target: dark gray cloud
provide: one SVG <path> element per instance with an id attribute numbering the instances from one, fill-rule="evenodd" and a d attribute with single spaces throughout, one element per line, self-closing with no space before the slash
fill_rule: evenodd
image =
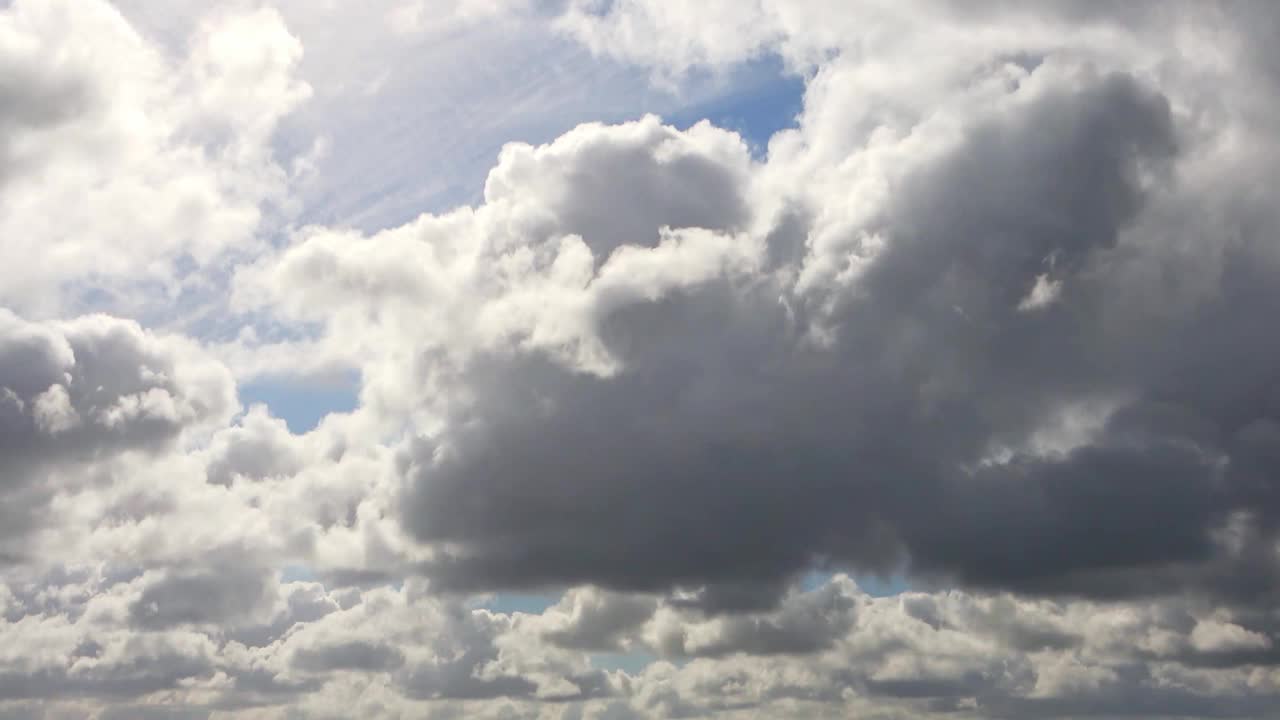
<path id="1" fill-rule="evenodd" d="M 404 661 L 403 654 L 395 648 L 367 641 L 351 641 L 332 645 L 300 648 L 293 656 L 293 665 L 309 672 L 328 672 L 336 670 L 353 670 L 371 672 L 394 670 L 401 666 Z"/>
<path id="2" fill-rule="evenodd" d="M 50 699 L 63 699 L 75 697 L 113 697 L 128 698 L 177 687 L 181 680 L 206 676 L 213 672 L 212 658 L 204 655 L 191 653 L 179 647 L 167 648 L 162 647 L 111 663 L 91 664 L 87 668 L 66 666 L 25 673 L 6 672 L 0 674 L 0 699 L 9 700 Z"/>
<path id="3" fill-rule="evenodd" d="M 140 628 L 161 629 L 186 624 L 222 624 L 243 620 L 266 607 L 273 598 L 275 585 L 273 573 L 246 563 L 204 567 L 194 571 L 178 569 L 165 571 L 162 576 L 146 584 L 139 597 L 129 605 L 130 620 Z"/>
<path id="4" fill-rule="evenodd" d="M 827 649 L 850 631 L 856 621 L 857 599 L 842 585 L 831 583 L 812 591 L 796 594 L 779 600 L 780 606 L 776 611 L 765 613 L 739 613 L 718 619 L 715 633 L 709 637 L 692 638 L 677 625 L 674 632 L 659 632 L 657 651 L 666 656 L 718 657 L 738 653 L 759 656 L 787 654 L 810 655 Z M 680 609 L 680 603 L 672 606 Z"/>
<path id="5" fill-rule="evenodd" d="M 1178 148 L 1168 101 L 1130 76 L 1112 74 L 1037 93 L 969 131 L 955 150 L 907 177 L 877 226 L 890 239 L 848 294 L 802 298 L 797 321 L 787 316 L 769 280 L 717 279 L 661 298 L 615 305 L 596 318 L 603 345 L 625 366 L 615 377 L 593 378 L 531 356 L 481 358 L 469 370 L 478 400 L 444 444 L 409 447 L 402 463 L 413 487 L 404 522 L 420 539 L 455 543 L 458 551 L 431 572 L 460 589 L 594 582 L 618 589 L 656 590 L 685 585 L 749 588 L 767 605 L 787 579 L 823 557 L 866 570 L 886 570 L 906 560 L 916 572 L 989 587 L 1088 595 L 1217 588 L 1189 569 L 1227 560 L 1211 536 L 1233 510 L 1270 506 L 1250 497 L 1221 462 L 1233 452 L 1218 441 L 1140 425 L 1141 408 L 1180 392 L 1179 411 L 1213 426 L 1223 383 L 1239 384 L 1251 402 L 1275 354 L 1249 325 L 1272 296 L 1258 281 L 1232 281 L 1219 299 L 1162 325 L 1127 325 L 1136 312 L 1113 309 L 1121 233 L 1132 225 L 1147 196 L 1167 187 Z M 1066 453 L 1030 454 L 1023 448 L 1052 416 L 1081 398 L 1101 398 L 1121 406 L 1098 438 Z M 802 344 L 806 318 L 838 337 L 831 349 Z M 1199 332 L 1226 334 L 1205 351 L 1166 352 Z M 1259 359 L 1226 375 L 1187 363 L 1215 362 L 1225 356 Z M 1025 305 L 1037 282 L 1054 283 L 1059 293 L 1041 308 Z M 1008 460 L 985 460 L 1003 447 L 1014 449 Z M 1120 583 L 1119 571 L 1153 573 Z M 1250 423 L 1268 418 L 1240 405 Z M 1261 297 L 1233 299 L 1246 287 Z"/>
<path id="6" fill-rule="evenodd" d="M 132 322 L 103 316 L 85 316 L 69 322 L 29 322 L 0 307 L 0 491 L 6 500 L 0 512 L 0 539 L 19 537 L 42 522 L 41 509 L 57 491 L 76 489 L 95 473 L 90 470 L 128 451 L 155 453 L 168 447 L 185 430 L 227 420 L 237 407 L 233 383 L 226 369 L 203 356 L 184 340 L 151 335 Z M 146 498 L 123 499 L 118 511 L 129 515 L 131 506 L 151 502 Z M 12 553 L 22 558 L 24 548 L 18 543 Z"/>
<path id="7" fill-rule="evenodd" d="M 236 407 L 233 384 L 226 370 L 202 358 L 191 348 L 146 334 L 135 322 L 89 315 L 68 323 L 37 323 L 23 320 L 4 309 L 0 313 L 0 441 L 8 484 L 19 484 L 23 479 L 21 469 L 55 461 L 62 463 L 98 459 L 120 451 L 158 449 L 186 427 L 214 420 L 225 420 Z"/>

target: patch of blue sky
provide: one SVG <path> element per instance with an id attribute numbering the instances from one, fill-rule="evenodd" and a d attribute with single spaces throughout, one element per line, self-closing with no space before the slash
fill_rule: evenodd
<path id="1" fill-rule="evenodd" d="M 756 156 L 761 158 L 771 136 L 782 128 L 793 127 L 803 104 L 804 78 L 786 72 L 780 60 L 769 56 L 717 71 L 694 71 L 673 88 L 653 82 L 648 70 L 595 56 L 560 39 L 536 41 L 534 47 L 506 52 L 495 67 L 453 69 L 458 72 L 483 74 L 485 93 L 461 97 L 456 86 L 438 88 L 412 75 L 394 82 L 378 94 L 376 101 L 396 108 L 396 112 L 350 118 L 351 107 L 341 106 L 326 114 L 326 136 L 332 140 L 329 153 L 321 162 L 324 169 L 306 193 L 300 224 L 319 223 L 351 226 L 369 232 L 400 225 L 425 212 L 443 212 L 462 205 L 483 203 L 483 184 L 503 145 L 509 142 L 546 143 L 585 122 L 621 123 L 651 113 L 682 129 L 704 119 L 742 134 Z M 301 138 L 287 141 L 295 154 L 304 152 Z"/>
<path id="2" fill-rule="evenodd" d="M 637 652 L 602 653 L 591 653 L 590 658 L 591 665 L 599 670 L 612 671 L 623 671 L 632 676 L 637 675 L 646 667 L 658 659 L 653 653 L 635 651 Z M 675 661 L 675 665 L 683 665 L 685 661 Z"/>
<path id="3" fill-rule="evenodd" d="M 292 433 L 302 433 L 313 429 L 330 413 L 352 411 L 358 406 L 359 378 L 353 373 L 337 377 L 301 378 L 271 377 L 252 380 L 240 385 L 239 392 L 242 404 L 247 407 L 257 403 L 265 404 L 273 415 L 284 420 Z"/>
<path id="4" fill-rule="evenodd" d="M 854 575 L 853 579 L 860 589 L 874 597 L 890 597 L 906 592 L 911 589 L 907 580 L 903 575 L 896 573 L 886 577 L 881 577 L 874 575 Z M 807 592 L 817 589 L 825 584 L 833 577 L 833 573 L 822 571 L 811 571 L 802 577 L 799 585 L 802 590 Z"/>
<path id="5" fill-rule="evenodd" d="M 803 77 L 786 71 L 781 60 L 772 55 L 739 65 L 728 77 L 718 82 L 724 83 L 722 91 L 668 114 L 666 120 L 678 127 L 685 128 L 704 119 L 719 127 L 738 132 L 744 139 L 757 159 L 763 158 L 770 138 L 781 130 L 795 127 L 803 107 L 805 81 Z"/>
<path id="6" fill-rule="evenodd" d="M 280 580 L 283 583 L 298 582 L 313 582 L 319 579 L 315 572 L 308 565 L 294 564 L 290 564 L 281 568 L 281 575 Z"/>
<path id="7" fill-rule="evenodd" d="M 529 614 L 540 614 L 558 602 L 561 596 L 557 595 L 532 593 L 499 593 L 480 597 L 474 603 L 475 607 L 488 610 L 495 613 L 509 614 L 517 612 Z"/>

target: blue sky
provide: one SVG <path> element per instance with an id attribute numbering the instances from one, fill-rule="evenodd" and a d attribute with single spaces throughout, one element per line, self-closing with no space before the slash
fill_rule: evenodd
<path id="1" fill-rule="evenodd" d="M 777 131 L 794 126 L 803 106 L 804 81 L 802 77 L 784 71 L 780 60 L 774 57 L 766 57 L 744 65 L 735 71 L 726 91 L 716 97 L 676 110 L 664 118 L 681 129 L 706 118 L 718 126 L 736 131 L 748 142 L 756 156 L 760 157 L 767 148 L 768 140 Z"/>

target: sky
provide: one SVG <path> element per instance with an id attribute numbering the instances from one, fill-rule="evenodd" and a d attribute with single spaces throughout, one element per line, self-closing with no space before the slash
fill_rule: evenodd
<path id="1" fill-rule="evenodd" d="M 482 720 L 1272 718 L 1280 704 L 1280 212 L 1280 9 L 1260 1 L 655 0 L 0 0 L 0 720 L 293 720 L 478 718 Z"/>

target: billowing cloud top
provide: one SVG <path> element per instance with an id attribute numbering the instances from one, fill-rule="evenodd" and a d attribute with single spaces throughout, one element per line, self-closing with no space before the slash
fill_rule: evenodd
<path id="1" fill-rule="evenodd" d="M 1264 2 L 855 2 L 376 2 L 357 11 L 335 5 L 18 0 L 0 8 L 0 718 L 887 718 L 1272 717 L 1280 697 L 1280 261 L 1280 213 L 1269 192 L 1280 183 L 1280 13 Z M 695 116 L 766 70 L 803 87 L 802 109 L 783 130 L 760 138 Z"/>

